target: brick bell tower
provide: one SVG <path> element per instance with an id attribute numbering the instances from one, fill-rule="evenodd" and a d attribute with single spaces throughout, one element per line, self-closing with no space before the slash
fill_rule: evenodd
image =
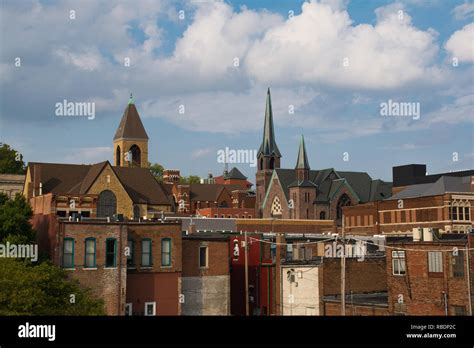
<path id="1" fill-rule="evenodd" d="M 124 167 L 140 167 L 144 168 L 148 167 L 148 137 L 135 105 L 131 94 L 129 101 L 113 140 L 114 150 L 114 165 Z"/>
<path id="2" fill-rule="evenodd" d="M 263 138 L 262 143 L 257 154 L 258 168 L 256 175 L 256 216 L 260 218 L 262 217 L 262 204 L 270 182 L 274 169 L 280 168 L 280 158 L 282 157 L 275 140 L 271 100 L 270 89 L 268 89 L 267 92 Z"/>
<path id="3" fill-rule="evenodd" d="M 293 202 L 293 208 L 290 212 L 290 218 L 295 219 L 314 219 L 314 202 L 317 192 L 317 186 L 309 180 L 309 174 L 310 168 L 305 146 L 304 138 L 302 134 L 299 147 L 297 160 L 295 168 L 296 180 L 289 185 L 289 192 L 290 198 Z"/>

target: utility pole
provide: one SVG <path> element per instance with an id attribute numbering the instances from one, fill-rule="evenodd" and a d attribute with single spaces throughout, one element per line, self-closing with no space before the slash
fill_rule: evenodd
<path id="1" fill-rule="evenodd" d="M 346 315 L 345 306 L 345 278 L 346 268 L 345 251 L 346 253 L 345 247 L 344 226 L 344 215 L 342 215 L 342 226 L 341 233 L 343 250 L 343 254 L 341 258 L 341 315 L 344 316 Z"/>
<path id="2" fill-rule="evenodd" d="M 248 246 L 247 231 L 245 231 L 245 278 L 245 294 L 246 312 L 246 316 L 249 316 L 249 301 L 248 282 Z"/>

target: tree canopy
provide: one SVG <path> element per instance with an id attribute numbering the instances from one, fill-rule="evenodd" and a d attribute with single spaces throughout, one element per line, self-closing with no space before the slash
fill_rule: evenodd
<path id="1" fill-rule="evenodd" d="M 90 296 L 89 291 L 81 288 L 77 282 L 67 278 L 66 271 L 52 265 L 48 262 L 44 262 L 38 265 L 32 265 L 30 261 L 26 261 L 4 258 L 0 258 L 0 315 L 105 315 L 103 300 L 97 300 Z"/>
<path id="2" fill-rule="evenodd" d="M 23 160 L 23 156 L 18 152 L 12 148 L 8 144 L 0 143 L 0 174 L 26 174 L 26 166 Z"/>

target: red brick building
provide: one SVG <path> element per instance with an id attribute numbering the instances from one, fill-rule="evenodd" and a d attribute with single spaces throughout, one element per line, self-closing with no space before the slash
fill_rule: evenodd
<path id="1" fill-rule="evenodd" d="M 93 295 L 104 300 L 106 313 L 110 315 L 121 315 L 128 313 L 139 315 L 180 315 L 179 295 L 182 264 L 181 223 L 172 221 L 158 222 L 107 221 L 90 218 L 79 221 L 69 221 L 65 218 L 59 218 L 51 208 L 52 193 L 31 199 L 36 208 L 32 220 L 32 224 L 37 233 L 39 251 L 48 254 L 54 264 L 67 270 L 71 278 L 79 280 L 81 286 L 92 289 Z"/>
<path id="2" fill-rule="evenodd" d="M 389 312 L 394 315 L 472 315 L 474 297 L 472 291 L 473 287 L 474 251 L 474 234 L 445 234 L 437 238 L 433 236 L 428 240 L 414 240 L 408 237 L 387 237 L 387 277 Z"/>
<path id="3" fill-rule="evenodd" d="M 436 233 L 467 233 L 472 229 L 473 225 L 472 215 L 474 211 L 474 176 L 449 176 L 441 175 L 435 182 L 410 185 L 399 190 L 390 198 L 380 201 L 343 208 L 345 232 L 349 234 L 359 235 L 390 234 L 404 235 L 419 231 L 426 234 L 429 229 L 434 229 Z"/>
<path id="4" fill-rule="evenodd" d="M 183 269 L 181 281 L 182 291 L 182 315 L 229 315 L 231 302 L 230 297 L 230 266 L 229 237 L 225 235 L 214 233 L 194 233 L 183 237 Z"/>

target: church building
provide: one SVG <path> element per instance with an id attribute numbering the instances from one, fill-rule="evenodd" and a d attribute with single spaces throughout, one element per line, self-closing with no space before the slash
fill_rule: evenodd
<path id="1" fill-rule="evenodd" d="M 48 211 L 60 217 L 76 216 L 109 218 L 114 219 L 133 219 L 159 217 L 161 212 L 170 213 L 175 210 L 175 203 L 162 184 L 156 180 L 149 170 L 148 153 L 148 137 L 131 96 L 113 140 L 114 150 L 114 166 L 108 161 L 87 165 L 80 164 L 28 163 L 23 193 L 28 199 L 40 196 L 45 196 L 42 205 L 47 201 L 49 206 Z M 33 208 L 38 201 L 34 199 Z"/>
<path id="2" fill-rule="evenodd" d="M 338 171 L 333 168 L 311 170 L 307 154 L 304 137 L 301 136 L 296 162 L 295 169 L 286 169 L 280 168 L 280 161 L 282 156 L 276 142 L 273 119 L 270 89 L 267 93 L 263 137 L 262 143 L 257 154 L 258 168 L 256 175 L 256 216 L 263 218 L 334 220 L 340 225 L 342 221 L 342 207 L 382 200 L 391 196 L 391 183 L 380 180 L 373 180 L 366 172 Z"/>

